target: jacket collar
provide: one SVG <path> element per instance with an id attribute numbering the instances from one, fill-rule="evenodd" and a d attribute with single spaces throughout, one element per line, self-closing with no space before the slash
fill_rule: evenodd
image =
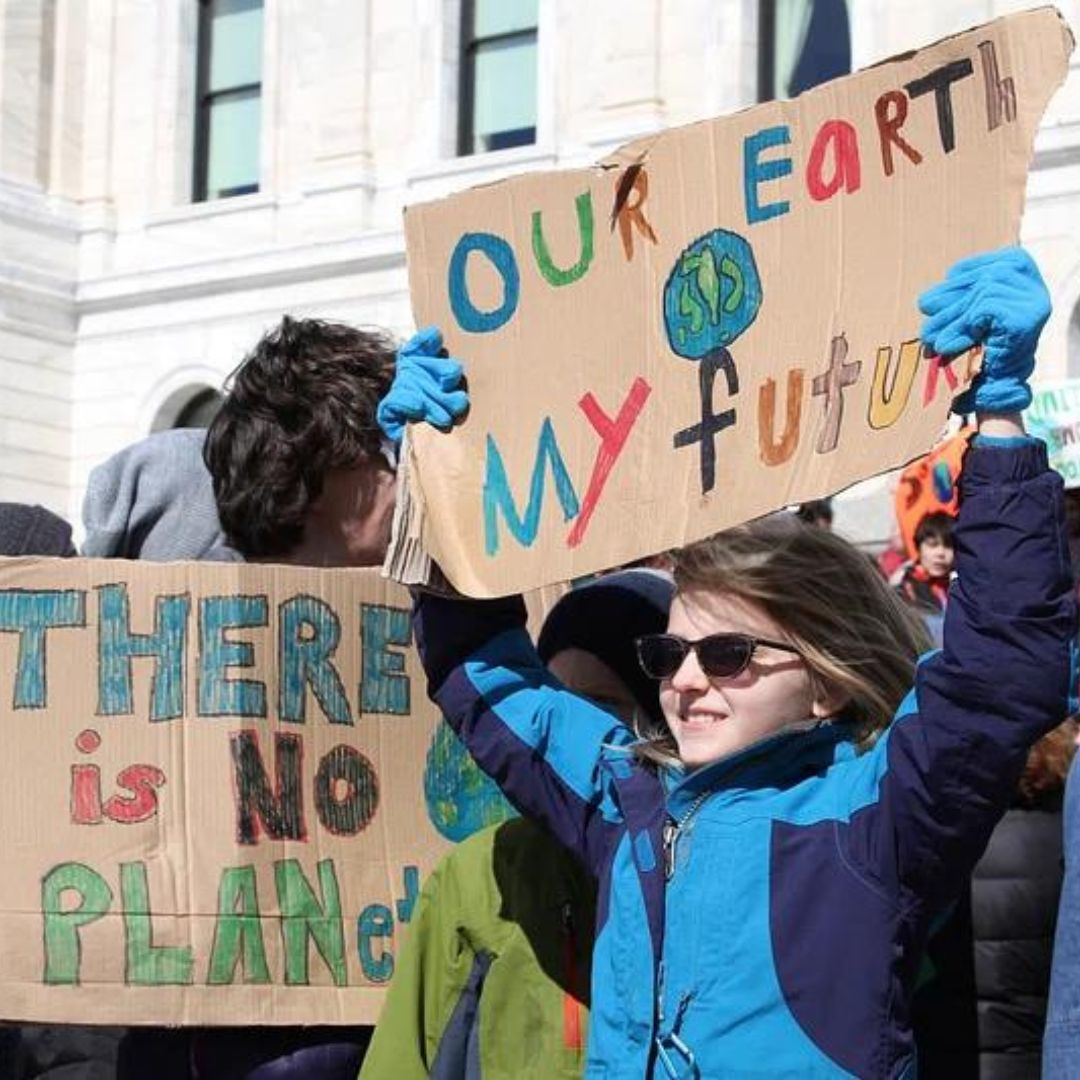
<path id="1" fill-rule="evenodd" d="M 808 721 L 794 725 L 693 772 L 671 769 L 664 773 L 664 784 L 668 794 L 668 813 L 676 818 L 696 801 L 714 791 L 736 788 L 744 789 L 762 786 L 777 787 L 806 770 L 808 766 L 826 767 L 845 753 L 841 744 L 851 744 L 853 734 L 852 725 L 842 720 L 832 721 Z"/>

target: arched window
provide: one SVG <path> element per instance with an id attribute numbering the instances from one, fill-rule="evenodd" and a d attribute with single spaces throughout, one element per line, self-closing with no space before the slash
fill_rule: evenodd
<path id="1" fill-rule="evenodd" d="M 160 407 L 155 415 L 151 428 L 153 432 L 177 428 L 207 428 L 220 408 L 224 398 L 219 391 L 211 387 L 203 385 L 188 385 L 172 393 Z"/>
<path id="2" fill-rule="evenodd" d="M 218 391 L 208 387 L 192 396 L 181 409 L 172 425 L 173 428 L 205 428 L 209 426 L 220 408 L 224 398 Z"/>

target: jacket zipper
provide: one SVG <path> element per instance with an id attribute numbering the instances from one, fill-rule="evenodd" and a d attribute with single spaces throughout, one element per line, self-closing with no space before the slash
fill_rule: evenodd
<path id="1" fill-rule="evenodd" d="M 663 844 L 665 880 L 670 880 L 674 873 L 676 866 L 677 843 L 682 831 L 688 822 L 712 793 L 712 790 L 707 790 L 698 795 L 679 819 L 675 820 L 668 818 L 663 827 L 662 836 Z"/>
<path id="2" fill-rule="evenodd" d="M 680 818 L 676 820 L 668 818 L 663 827 L 662 834 L 664 857 L 665 880 L 670 880 L 676 868 L 676 849 L 679 837 L 684 827 L 707 799 L 716 792 L 716 786 L 701 792 L 692 802 Z M 806 725 L 789 725 L 787 730 L 813 730 L 821 725 L 821 721 L 814 720 Z M 730 772 L 727 779 L 737 775 L 750 765 L 752 761 L 745 761 Z"/>

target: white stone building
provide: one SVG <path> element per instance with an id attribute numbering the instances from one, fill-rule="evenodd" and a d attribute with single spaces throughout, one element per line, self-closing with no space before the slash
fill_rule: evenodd
<path id="1" fill-rule="evenodd" d="M 812 0 L 0 0 L 0 499 L 40 502 L 76 520 L 87 473 L 97 461 L 152 430 L 197 420 L 246 349 L 285 312 L 410 329 L 401 222 L 402 206 L 521 170 L 584 164 L 640 133 L 742 108 L 759 98 L 763 52 L 781 65 Z M 1044 374 L 1080 374 L 1080 59 L 1075 58 L 1067 84 L 1054 101 L 1038 140 L 1023 234 L 1049 277 L 1057 308 L 1045 338 Z M 852 64 L 858 67 L 1026 5 L 1006 0 L 848 0 Z M 1080 27 L 1080 0 L 1064 0 L 1065 16 Z"/>

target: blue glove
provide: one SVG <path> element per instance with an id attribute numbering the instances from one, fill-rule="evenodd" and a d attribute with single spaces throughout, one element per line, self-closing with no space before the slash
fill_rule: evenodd
<path id="1" fill-rule="evenodd" d="M 395 447 L 400 445 L 406 422 L 425 421 L 443 430 L 448 429 L 468 408 L 468 395 L 462 387 L 463 367 L 458 361 L 437 355 L 442 349 L 442 335 L 436 327 L 427 327 L 412 337 L 398 352 L 394 378 L 390 389 L 377 405 L 376 418 L 382 431 Z"/>
<path id="2" fill-rule="evenodd" d="M 1030 404 L 1032 396 L 1027 381 L 1033 370 L 1038 337 L 1051 312 L 1050 297 L 1037 266 L 1028 253 L 1020 247 L 1009 247 L 961 260 L 951 268 L 945 280 L 919 296 L 919 308 L 926 317 L 920 336 L 930 350 L 947 358 L 982 343 L 983 365 L 969 388 L 955 398 L 952 408 L 956 413 L 1021 411 Z"/>

